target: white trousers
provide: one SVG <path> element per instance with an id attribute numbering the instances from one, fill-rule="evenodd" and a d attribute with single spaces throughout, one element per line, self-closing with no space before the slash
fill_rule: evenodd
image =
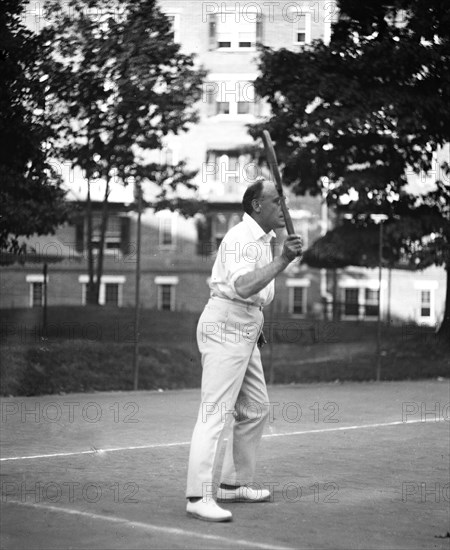
<path id="1" fill-rule="evenodd" d="M 228 438 L 222 470 L 221 482 L 232 485 L 244 485 L 253 482 L 256 462 L 256 455 L 269 409 L 267 390 L 257 341 L 263 325 L 263 314 L 259 308 L 216 298 L 211 298 L 205 308 L 199 320 L 197 328 L 197 341 L 202 357 L 202 378 L 201 403 L 191 442 L 186 497 L 200 497 L 211 493 L 214 472 L 219 442 L 226 422 L 234 418 L 232 433 Z"/>

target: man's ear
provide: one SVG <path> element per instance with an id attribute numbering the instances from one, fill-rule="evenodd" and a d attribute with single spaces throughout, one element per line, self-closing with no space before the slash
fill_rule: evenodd
<path id="1" fill-rule="evenodd" d="M 260 212 L 261 208 L 260 204 L 258 200 L 259 199 L 253 199 L 252 202 L 252 206 L 254 211 L 259 212 Z"/>

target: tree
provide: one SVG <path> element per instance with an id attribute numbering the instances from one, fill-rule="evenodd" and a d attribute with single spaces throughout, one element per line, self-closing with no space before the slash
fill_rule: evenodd
<path id="1" fill-rule="evenodd" d="M 66 219 L 67 212 L 64 201 L 64 192 L 60 187 L 60 182 L 50 162 L 51 149 L 54 136 L 48 123 L 46 114 L 43 108 L 45 94 L 41 61 L 45 54 L 45 49 L 41 40 L 24 26 L 21 19 L 25 8 L 25 0 L 5 0 L 0 7 L 0 71 L 2 82 L 0 89 L 0 168 L 1 174 L 0 201 L 2 205 L 2 213 L 0 219 L 0 249 L 14 252 L 18 245 L 17 237 L 22 235 L 28 237 L 34 233 L 47 234 Z"/>
<path id="2" fill-rule="evenodd" d="M 156 0 L 89 0 L 72 0 L 68 2 L 50 0 L 46 5 L 46 17 L 50 24 L 42 31 L 45 44 L 52 45 L 53 53 L 46 66 L 49 75 L 47 97 L 54 107 L 55 123 L 61 139 L 60 156 L 83 169 L 88 183 L 87 204 L 87 231 L 89 282 L 87 292 L 88 303 L 98 303 L 100 281 L 103 269 L 103 252 L 108 216 L 108 200 L 112 178 L 118 178 L 124 185 L 131 181 L 140 185 L 142 181 L 155 181 L 161 184 L 162 199 L 166 199 L 166 190 L 173 191 L 180 183 L 191 188 L 190 180 L 193 174 L 188 172 L 183 162 L 173 166 L 162 166 L 148 161 L 148 151 L 161 149 L 165 136 L 186 130 L 189 124 L 197 120 L 194 104 L 200 99 L 204 71 L 195 68 L 193 57 L 180 53 L 179 45 L 174 43 L 169 19 L 158 9 Z M 96 270 L 94 275 L 94 257 L 92 245 L 92 211 L 90 189 L 94 178 L 105 182 Z M 168 203 L 173 207 L 177 206 L 173 200 Z"/>
<path id="3" fill-rule="evenodd" d="M 391 251 L 395 251 L 396 259 L 407 256 L 413 266 L 421 268 L 432 263 L 445 266 L 447 273 L 447 296 L 445 314 L 439 333 L 450 334 L 450 255 L 450 200 L 448 163 L 438 168 L 442 176 L 433 189 L 412 189 L 407 180 L 407 172 L 426 173 L 435 167 L 435 151 L 450 140 L 450 7 L 440 0 L 394 0 L 388 3 L 371 0 L 362 3 L 357 0 L 340 0 L 340 20 L 334 25 L 330 44 L 317 41 L 299 52 L 261 48 L 260 75 L 256 82 L 256 91 L 267 98 L 272 108 L 272 117 L 264 126 L 270 130 L 276 142 L 280 158 L 284 163 L 284 177 L 296 193 L 326 194 L 327 203 L 350 214 L 355 228 L 372 226 L 372 214 L 387 214 L 386 233 Z M 250 130 L 255 136 L 262 130 L 260 125 Z"/>

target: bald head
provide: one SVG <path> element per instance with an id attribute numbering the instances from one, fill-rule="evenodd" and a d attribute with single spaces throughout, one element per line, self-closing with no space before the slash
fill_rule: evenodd
<path id="1" fill-rule="evenodd" d="M 261 178 L 247 188 L 243 198 L 243 203 L 244 211 L 248 214 L 263 228 L 266 233 L 274 229 L 284 227 L 284 220 L 281 209 L 279 196 L 274 183 L 264 178 Z"/>

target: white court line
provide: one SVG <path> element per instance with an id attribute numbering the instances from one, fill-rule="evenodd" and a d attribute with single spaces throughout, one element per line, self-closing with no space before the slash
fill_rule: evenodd
<path id="1" fill-rule="evenodd" d="M 158 448 L 165 448 L 179 446 L 189 445 L 190 441 L 185 442 L 180 442 L 156 444 L 138 446 L 122 447 L 103 449 L 97 449 L 95 448 L 90 450 L 58 453 L 36 455 L 17 457 L 8 457 L 0 458 L 0 461 L 6 461 L 19 460 L 43 458 L 59 457 L 83 455 L 101 455 L 108 452 L 112 452 L 147 449 Z"/>
<path id="2" fill-rule="evenodd" d="M 185 446 L 190 444 L 190 441 L 185 441 L 181 442 L 166 443 L 137 446 L 109 448 L 107 449 L 96 449 L 81 451 L 34 455 L 26 456 L 8 457 L 0 458 L 0 462 L 8 461 L 71 456 L 86 455 L 101 455 L 105 453 L 137 450 L 141 450 L 157 448 L 166 448 L 178 446 Z M 362 429 L 384 427 L 388 426 L 405 425 L 421 423 L 433 423 L 446 422 L 446 420 L 439 419 L 439 420 L 425 418 L 406 421 L 396 421 L 384 423 L 380 423 L 348 426 L 291 432 L 268 434 L 263 435 L 263 438 L 282 437 L 341 431 Z"/>
<path id="3" fill-rule="evenodd" d="M 294 435 L 302 435 L 314 433 L 321 433 L 339 431 L 351 430 L 367 428 L 373 428 L 406 424 L 410 424 L 430 422 L 436 423 L 440 422 L 444 422 L 446 420 L 431 420 L 423 419 L 419 420 L 417 419 L 404 422 L 405 421 L 395 421 L 387 423 L 381 423 L 362 425 L 346 426 L 342 426 L 334 428 L 330 428 L 314 430 L 309 430 L 285 433 L 277 433 L 264 435 L 263 437 L 278 437 Z"/>
<path id="4" fill-rule="evenodd" d="M 216 535 L 204 534 L 192 531 L 176 528 L 168 527 L 129 520 L 125 518 L 114 517 L 61 507 L 56 506 L 11 500 L 9 503 L 21 506 L 26 506 L 42 510 L 42 509 L 54 512 L 80 516 L 88 518 L 92 520 L 101 520 L 122 525 L 126 527 L 139 528 L 145 531 L 155 532 L 170 535 L 175 535 L 181 537 L 194 537 L 217 542 L 227 543 L 232 546 L 237 548 L 244 547 L 257 548 L 263 550 L 296 550 L 291 547 L 284 547 L 240 539 L 233 539 Z"/>

